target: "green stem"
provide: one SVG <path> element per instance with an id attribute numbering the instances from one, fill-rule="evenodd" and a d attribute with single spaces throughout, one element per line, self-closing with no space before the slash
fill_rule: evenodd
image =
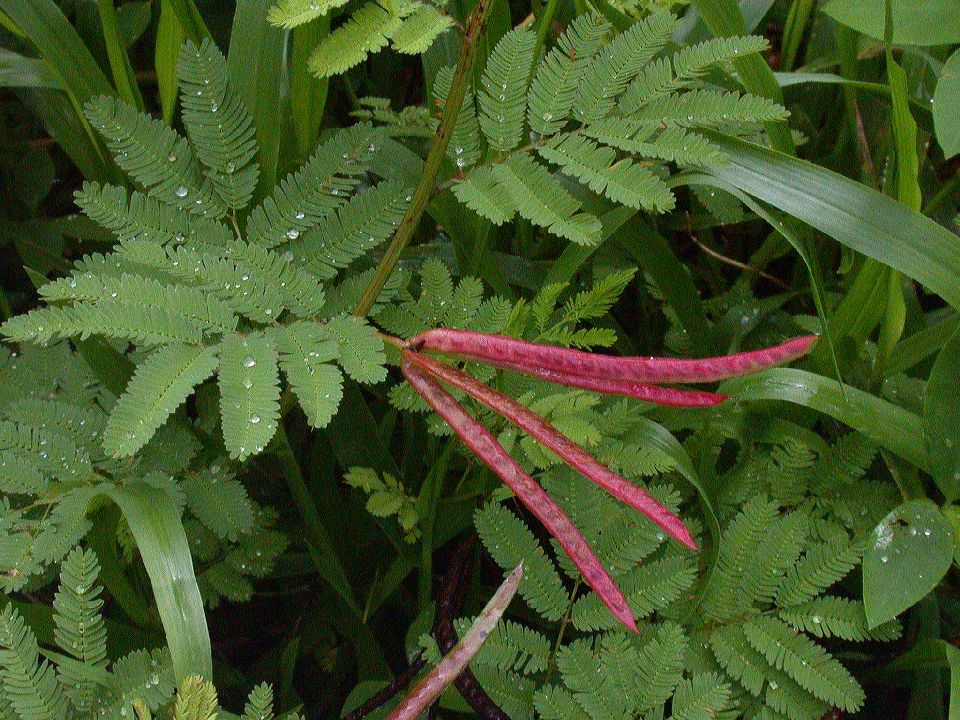
<path id="1" fill-rule="evenodd" d="M 472 65 L 493 0 L 480 0 L 472 12 L 463 40 L 455 72 L 435 140 L 427 156 L 422 174 L 412 197 L 410 206 L 355 309 L 354 314 L 362 317 L 368 313 L 397 265 L 402 252 L 412 239 L 420 219 L 427 207 L 433 193 L 436 177 L 439 171 L 470 80 Z"/>
<path id="2" fill-rule="evenodd" d="M 544 46 L 551 27 L 558 3 L 558 0 L 548 0 L 548 1 L 542 13 L 537 19 L 537 27 L 535 43 L 532 57 L 536 60 Z M 534 71 L 535 66 L 531 68 L 531 76 Z"/>
<path id="3" fill-rule="evenodd" d="M 103 32 L 103 36 L 114 82 L 120 98 L 130 105 L 140 110 L 144 110 L 144 103 L 135 79 L 134 73 L 129 61 L 119 28 L 118 20 L 113 0 L 98 0 L 98 6 Z"/>
<path id="4" fill-rule="evenodd" d="M 428 473 L 419 497 L 417 510 L 420 517 L 421 537 L 421 551 L 420 572 L 418 578 L 418 600 L 420 609 L 430 603 L 432 584 L 432 555 L 434 547 L 434 532 L 436 513 L 452 451 L 456 444 L 452 439 L 446 443 L 445 448 Z"/>
<path id="5" fill-rule="evenodd" d="M 361 615 L 361 611 L 355 599 L 347 578 L 346 573 L 340 562 L 333 544 L 323 524 L 309 489 L 306 485 L 294 452 L 282 423 L 274 439 L 274 451 L 279 463 L 279 467 L 304 522 L 310 553 L 321 576 L 357 616 Z"/>
<path id="6" fill-rule="evenodd" d="M 815 4 L 815 0 L 794 0 L 789 12 L 782 45 L 781 62 L 781 70 L 790 71 L 795 67 L 797 55 Z"/>
<path id="7" fill-rule="evenodd" d="M 931 198 L 923 209 L 922 213 L 929 216 L 934 213 L 955 193 L 960 189 L 960 173 L 957 173 L 939 189 L 935 195 Z"/>

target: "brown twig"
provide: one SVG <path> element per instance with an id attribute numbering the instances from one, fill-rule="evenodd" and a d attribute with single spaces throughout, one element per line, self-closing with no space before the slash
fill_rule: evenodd
<path id="1" fill-rule="evenodd" d="M 341 720 L 359 720 L 375 711 L 387 703 L 416 677 L 426 664 L 422 653 L 412 662 L 408 668 L 382 689 L 373 695 L 356 709 L 344 716 Z"/>
<path id="2" fill-rule="evenodd" d="M 743 271 L 752 273 L 764 278 L 780 286 L 789 291 L 794 291 L 793 287 L 776 277 L 760 269 L 744 263 L 724 255 L 714 250 L 700 241 L 693 232 L 689 214 L 687 215 L 688 229 L 688 236 L 695 245 L 706 254 L 714 259 Z"/>

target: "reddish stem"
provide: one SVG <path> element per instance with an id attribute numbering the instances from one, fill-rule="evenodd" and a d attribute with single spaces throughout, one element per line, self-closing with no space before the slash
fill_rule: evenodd
<path id="1" fill-rule="evenodd" d="M 698 549 L 689 532 L 680 519 L 646 492 L 599 462 L 579 446 L 557 430 L 541 416 L 514 400 L 485 385 L 469 375 L 451 366 L 415 352 L 404 351 L 404 360 L 414 363 L 440 380 L 461 390 L 479 402 L 503 416 L 526 432 L 543 445 L 554 452 L 568 464 L 619 500 L 638 510 L 677 540 L 693 550 Z"/>
<path id="2" fill-rule="evenodd" d="M 761 350 L 703 359 L 687 359 L 610 356 L 519 340 L 514 338 L 468 331 L 439 328 L 424 332 L 411 340 L 409 345 L 414 349 L 429 349 L 489 364 L 510 363 L 511 368 L 533 373 L 547 371 L 569 376 L 646 383 L 705 383 L 746 374 L 778 365 L 803 356 L 818 338 L 814 335 L 799 337 L 782 344 Z"/>
<path id="3" fill-rule="evenodd" d="M 504 449 L 485 426 L 469 415 L 461 405 L 435 380 L 412 364 L 409 358 L 403 357 L 401 368 L 407 380 L 413 388 L 447 423 L 474 454 L 490 467 L 555 538 L 580 571 L 586 581 L 619 620 L 627 627 L 637 633 L 635 620 L 623 594 L 606 571 L 580 532 L 564 512 L 532 477 Z"/>

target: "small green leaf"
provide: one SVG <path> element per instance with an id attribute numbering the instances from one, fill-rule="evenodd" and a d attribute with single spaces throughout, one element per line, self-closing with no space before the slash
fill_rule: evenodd
<path id="1" fill-rule="evenodd" d="M 937 84 L 932 103 L 932 110 L 935 132 L 939 143 L 944 153 L 945 157 L 949 158 L 960 153 L 960 49 L 952 54 L 943 67 Z"/>
<path id="2" fill-rule="evenodd" d="M 871 629 L 891 619 L 923 598 L 935 587 L 950 567 L 952 560 L 953 531 L 934 503 L 926 499 L 908 501 L 895 509 L 875 528 L 865 552 L 863 566 L 863 593 L 866 616 Z"/>
<path id="3" fill-rule="evenodd" d="M 932 368 L 928 381 L 925 399 L 925 430 L 932 476 L 949 502 L 955 500 L 960 492 L 960 447 L 957 443 L 957 429 L 960 424 L 960 333 L 956 333 L 945 345 Z"/>

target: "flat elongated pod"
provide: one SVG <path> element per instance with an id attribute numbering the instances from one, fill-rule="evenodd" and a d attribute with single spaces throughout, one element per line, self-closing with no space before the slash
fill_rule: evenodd
<path id="1" fill-rule="evenodd" d="M 410 341 L 411 348 L 433 350 L 475 361 L 493 364 L 500 362 L 511 364 L 511 369 L 556 372 L 564 375 L 646 383 L 707 383 L 754 372 L 779 365 L 805 355 L 818 337 L 814 335 L 795 338 L 783 344 L 759 350 L 702 359 L 682 359 L 630 356 L 626 357 L 611 356 L 531 342 L 508 337 L 468 331 L 439 328 L 424 332 Z"/>
<path id="2" fill-rule="evenodd" d="M 637 628 L 632 612 L 622 592 L 609 575 L 580 532 L 565 513 L 542 488 L 506 451 L 485 426 L 471 416 L 440 384 L 405 357 L 401 363 L 401 368 L 407 380 L 413 388 L 446 422 L 474 454 L 479 458 L 514 492 L 517 497 L 557 540 L 591 587 L 617 618 L 627 627 L 636 632 Z"/>
<path id="3" fill-rule="evenodd" d="M 695 550 L 696 546 L 689 532 L 680 519 L 646 492 L 595 459 L 578 445 L 557 430 L 541 416 L 511 398 L 500 393 L 458 369 L 418 353 L 404 351 L 404 358 L 440 380 L 461 390 L 515 424 L 557 455 L 572 467 L 619 500 L 638 510 L 670 535 L 688 547 Z"/>
<path id="4" fill-rule="evenodd" d="M 443 658 L 439 664 L 423 677 L 417 685 L 390 715 L 390 720 L 417 720 L 467 666 L 494 629 L 517 591 L 523 575 L 522 561 L 503 582 L 460 641 Z"/>
<path id="5" fill-rule="evenodd" d="M 671 388 L 633 381 L 574 375 L 557 371 L 525 366 L 505 361 L 497 361 L 485 360 L 485 364 L 504 370 L 522 373 L 554 384 L 586 390 L 601 394 L 628 397 L 663 406 L 696 408 L 714 406 L 728 399 L 727 395 L 695 390 Z"/>

